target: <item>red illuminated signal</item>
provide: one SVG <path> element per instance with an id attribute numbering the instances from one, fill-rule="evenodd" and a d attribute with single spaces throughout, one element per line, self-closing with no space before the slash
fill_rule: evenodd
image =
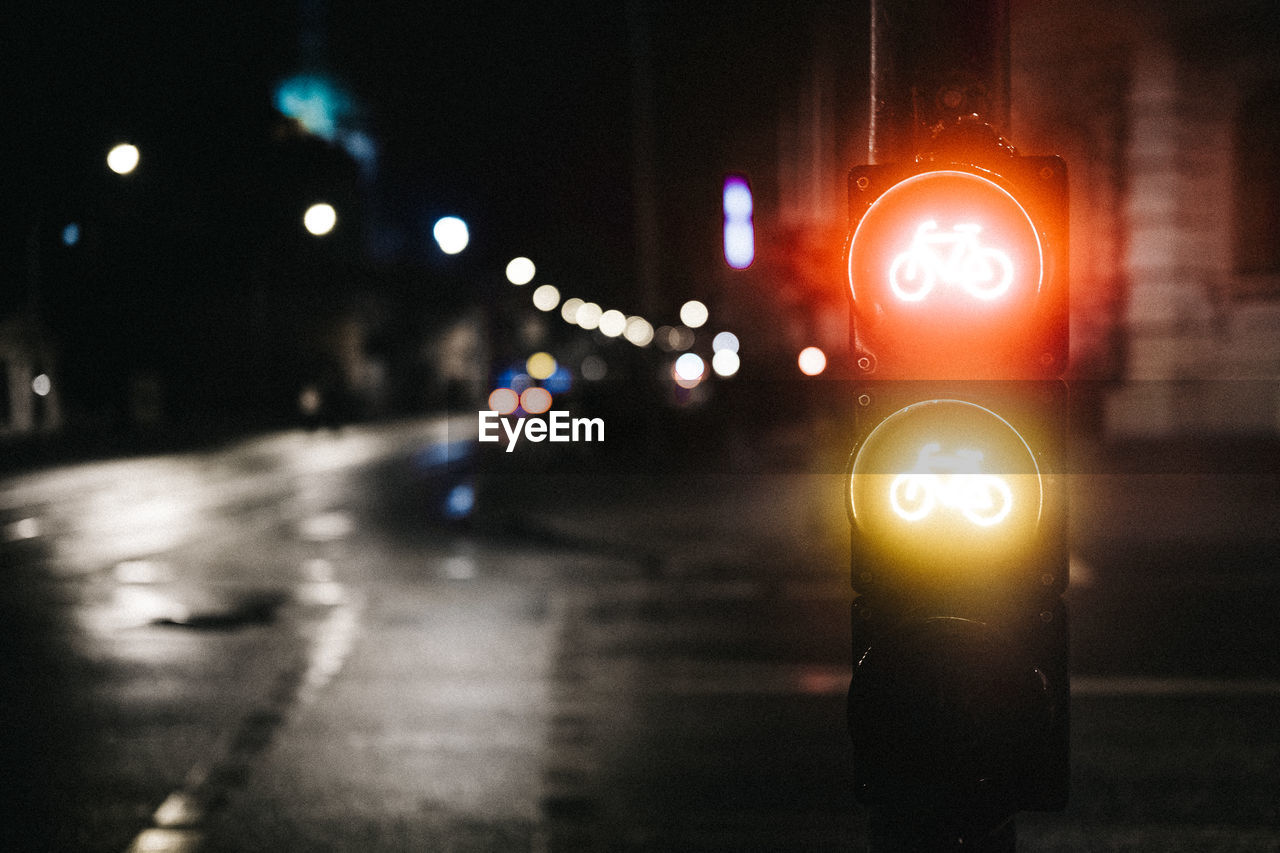
<path id="1" fill-rule="evenodd" d="M 939 231 L 936 220 L 925 220 L 917 229 L 910 245 L 895 257 L 889 269 L 889 282 L 894 295 L 906 302 L 922 301 L 930 294 L 938 282 L 948 285 L 957 285 L 971 296 L 983 300 L 1000 298 L 1006 294 L 1013 280 L 1014 266 L 1009 254 L 1003 249 L 981 245 L 979 236 L 983 230 L 981 225 L 974 223 L 958 223 L 948 232 Z"/>
<path id="2" fill-rule="evenodd" d="M 1057 375 L 1065 362 L 1066 174 L 1059 158 L 1011 158 L 1009 171 L 1014 179 L 985 170 L 955 167 L 916 172 L 909 166 L 865 166 L 852 170 L 851 191 L 855 221 L 847 252 L 847 276 L 853 303 L 859 369 L 876 377 L 1007 378 Z"/>

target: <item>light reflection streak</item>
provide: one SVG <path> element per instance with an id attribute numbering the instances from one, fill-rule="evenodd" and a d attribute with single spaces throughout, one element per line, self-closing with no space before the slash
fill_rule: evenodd
<path id="1" fill-rule="evenodd" d="M 39 519 L 33 517 L 19 520 L 5 525 L 4 530 L 4 540 L 12 542 L 31 539 L 40 537 L 42 529 Z"/>

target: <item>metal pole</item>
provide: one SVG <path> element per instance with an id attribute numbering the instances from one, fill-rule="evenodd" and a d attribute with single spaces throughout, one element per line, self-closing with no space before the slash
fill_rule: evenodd
<path id="1" fill-rule="evenodd" d="M 879 164 L 910 160 L 928 151 L 936 135 L 966 116 L 976 116 L 1002 137 L 1008 133 L 1010 109 L 1009 28 L 1009 0 L 973 0 L 961 3 L 950 0 L 871 0 L 871 37 L 869 162 Z M 953 850 L 986 853 L 1013 853 L 1017 847 L 1014 816 L 976 804 L 933 810 L 906 802 L 874 808 L 869 815 L 867 846 L 868 853 L 930 853 Z"/>
<path id="2" fill-rule="evenodd" d="M 871 164 L 908 160 L 926 150 L 934 134 L 962 116 L 975 115 L 994 128 L 997 134 L 1007 135 L 1009 122 L 1009 0 L 976 0 L 960 3 L 949 0 L 871 0 L 871 96 L 869 154 Z"/>

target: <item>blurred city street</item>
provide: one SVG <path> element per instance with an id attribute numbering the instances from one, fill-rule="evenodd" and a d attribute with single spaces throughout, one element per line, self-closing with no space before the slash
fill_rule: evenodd
<path id="1" fill-rule="evenodd" d="M 129 4 L 33 3 L 14 8 L 6 96 L 14 152 L 0 219 L 0 853 L 495 853 L 825 851 L 960 853 L 1280 853 L 1280 38 L 1280 4 L 975 0 L 488 3 L 396 0 L 134 1 Z"/>
<path id="2" fill-rule="evenodd" d="M 465 426 L 431 418 L 330 431 L 274 433 L 196 451 L 49 465 L 0 480 L 6 574 L 3 691 L 24 701 L 5 705 L 6 849 L 171 851 L 850 850 L 862 838 L 863 814 L 854 801 L 844 705 L 850 667 L 848 545 L 841 475 L 820 465 L 726 467 L 657 474 L 604 465 L 597 475 L 526 469 L 535 459 L 466 462 Z M 1274 464 L 1252 470 L 1235 456 L 1179 449 L 1118 454 L 1083 449 L 1072 484 L 1073 775 L 1069 811 L 1019 817 L 1020 850 L 1249 851 L 1280 849 L 1273 783 L 1280 769 L 1280 734 L 1271 722 L 1280 707 L 1280 509 Z M 450 519 L 449 499 L 459 485 L 476 500 L 466 518 Z M 786 441 L 774 434 L 753 447 L 761 460 Z M 440 446 L 462 455 L 441 464 Z"/>

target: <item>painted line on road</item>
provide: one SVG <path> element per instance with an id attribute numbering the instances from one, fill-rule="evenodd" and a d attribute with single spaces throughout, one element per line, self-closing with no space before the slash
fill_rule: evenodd
<path id="1" fill-rule="evenodd" d="M 312 701 L 343 667 L 353 648 L 359 631 L 361 603 L 347 595 L 335 581 L 322 581 L 330 597 L 337 602 L 315 628 L 309 650 L 302 665 L 288 666 L 279 674 L 265 701 L 250 711 L 214 753 L 214 757 L 191 768 L 182 787 L 171 792 L 152 815 L 151 825 L 141 831 L 126 849 L 126 853 L 195 853 L 204 843 L 203 826 L 210 815 L 232 790 L 243 785 L 250 774 L 252 765 L 271 743 L 294 709 Z"/>

